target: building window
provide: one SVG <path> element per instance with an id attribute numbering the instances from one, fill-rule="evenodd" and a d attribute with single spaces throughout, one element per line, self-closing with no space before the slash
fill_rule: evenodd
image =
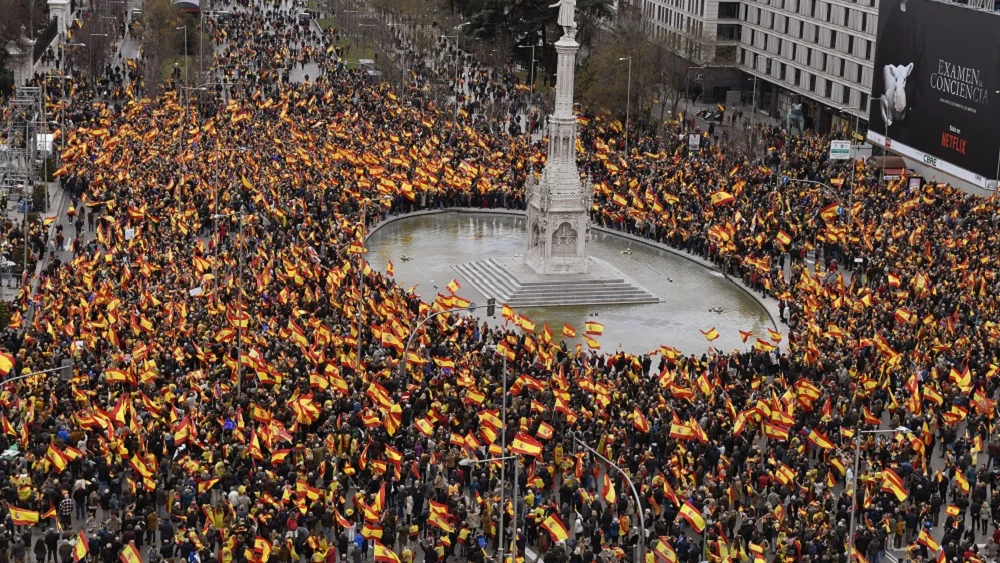
<path id="1" fill-rule="evenodd" d="M 797 43 L 793 42 L 792 45 L 791 56 L 791 60 L 796 61 L 797 61 Z"/>
<path id="2" fill-rule="evenodd" d="M 797 68 L 795 68 L 794 73 L 794 85 L 796 86 L 800 86 L 801 84 L 801 69 Z"/>
<path id="3" fill-rule="evenodd" d="M 850 102 L 851 93 L 851 89 L 846 86 L 842 88 L 842 96 L 841 101 L 844 105 L 849 106 Z"/>
<path id="4" fill-rule="evenodd" d="M 860 102 L 859 109 L 863 112 L 868 112 L 869 97 L 867 93 L 861 91 L 860 96 Z"/>
<path id="5" fill-rule="evenodd" d="M 825 85 L 824 96 L 824 97 L 828 99 L 832 99 L 832 81 L 828 80 L 824 80 Z"/>
<path id="6" fill-rule="evenodd" d="M 816 11 L 816 4 L 817 0 L 810 0 L 811 4 L 810 5 L 809 17 L 815 17 Z"/>
<path id="7" fill-rule="evenodd" d="M 867 13 L 865 12 L 861 12 L 861 22 L 860 26 L 861 30 L 862 31 L 867 33 Z"/>
<path id="8" fill-rule="evenodd" d="M 807 47 L 806 64 L 808 66 L 812 66 L 812 54 L 813 50 L 812 49 Z"/>
<path id="9" fill-rule="evenodd" d="M 814 24 L 813 25 L 814 35 L 813 39 L 813 43 L 818 44 L 819 44 L 820 36 L 819 26 Z"/>
<path id="10" fill-rule="evenodd" d="M 827 54 L 823 51 L 820 55 L 820 69 L 824 71 L 825 73 L 827 70 Z"/>
<path id="11" fill-rule="evenodd" d="M 812 74 L 809 74 L 809 90 L 812 91 L 816 91 L 816 75 Z"/>
<path id="12" fill-rule="evenodd" d="M 865 59 L 871 61 L 872 59 L 872 48 L 873 42 L 871 41 L 866 41 L 866 52 Z"/>
<path id="13" fill-rule="evenodd" d="M 842 58 L 840 60 L 840 66 L 838 75 L 843 78 L 845 77 L 846 63 L 846 59 Z"/>
<path id="14" fill-rule="evenodd" d="M 848 54 L 852 54 L 853 56 L 854 46 L 854 36 L 849 34 L 848 37 L 847 46 L 847 50 Z"/>
<path id="15" fill-rule="evenodd" d="M 772 58 L 768 57 L 766 61 L 766 65 L 765 72 L 769 77 L 772 73 Z"/>
<path id="16" fill-rule="evenodd" d="M 837 34 L 836 30 L 830 30 L 830 38 L 829 47 L 836 50 L 837 48 Z"/>

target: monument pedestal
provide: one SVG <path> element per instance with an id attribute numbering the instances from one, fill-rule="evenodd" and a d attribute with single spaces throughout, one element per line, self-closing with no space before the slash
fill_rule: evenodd
<path id="1" fill-rule="evenodd" d="M 557 274 L 538 274 L 519 257 L 505 257 L 480 260 L 451 267 L 487 298 L 493 297 L 500 303 L 516 308 L 565 306 L 637 304 L 658 302 L 659 298 L 606 262 L 593 257 L 587 258 L 587 271 L 583 273 Z"/>

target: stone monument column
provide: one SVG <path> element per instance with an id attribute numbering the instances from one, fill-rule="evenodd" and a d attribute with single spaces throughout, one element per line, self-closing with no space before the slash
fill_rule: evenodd
<path id="1" fill-rule="evenodd" d="M 582 183 L 576 162 L 576 118 L 573 108 L 574 82 L 576 54 L 580 46 L 575 40 L 576 33 L 574 0 L 561 0 L 557 5 L 560 10 L 558 23 L 563 27 L 564 33 L 555 46 L 558 55 L 555 110 L 548 118 L 549 141 L 546 163 L 540 181 L 530 177 L 526 186 L 528 203 L 528 245 L 523 262 L 539 274 L 582 274 L 588 272 L 589 210 L 592 198 L 592 185 Z"/>

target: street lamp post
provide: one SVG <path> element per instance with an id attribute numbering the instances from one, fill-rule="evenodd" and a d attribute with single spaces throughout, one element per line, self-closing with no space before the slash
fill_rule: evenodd
<path id="1" fill-rule="evenodd" d="M 685 74 L 685 115 L 689 112 L 690 91 L 690 72 L 693 70 L 697 70 L 710 68 L 706 66 L 696 66 L 692 67 L 688 67 L 688 68 Z"/>
<path id="2" fill-rule="evenodd" d="M 512 521 L 513 535 L 511 542 L 516 550 L 517 510 L 517 492 L 519 477 L 519 471 L 520 465 L 517 461 L 518 455 L 511 455 L 480 460 L 463 460 L 458 463 L 466 466 L 497 462 L 501 462 L 501 480 L 500 495 L 498 513 L 498 543 L 497 560 L 501 563 L 505 561 L 504 554 L 506 547 L 504 544 L 504 536 L 503 515 L 505 503 L 505 495 L 506 483 L 503 476 L 506 462 L 510 460 L 515 460 L 514 467 L 514 481 L 512 489 L 512 500 L 513 514 Z"/>
<path id="3" fill-rule="evenodd" d="M 229 214 L 214 214 L 212 219 L 235 217 L 239 220 L 238 241 L 238 258 L 237 275 L 239 279 L 237 301 L 237 377 L 236 398 L 241 397 L 242 381 L 242 350 L 243 314 L 242 304 L 243 286 L 243 274 L 244 252 L 245 243 L 243 226 L 245 218 L 245 214 L 241 211 L 237 211 Z"/>
<path id="4" fill-rule="evenodd" d="M 204 38 L 205 34 L 204 29 L 204 16 L 208 15 L 210 17 L 218 15 L 228 14 L 230 12 L 225 10 L 217 11 L 210 10 L 206 11 L 199 11 L 199 76 L 203 77 L 203 61 L 204 55 L 203 50 Z"/>
<path id="5" fill-rule="evenodd" d="M 632 56 L 618 58 L 621 61 L 628 60 L 627 100 L 626 116 L 625 137 L 625 152 L 628 156 L 628 140 L 629 130 L 630 108 L 630 94 L 631 78 Z"/>
<path id="6" fill-rule="evenodd" d="M 65 56 L 66 60 L 66 69 L 71 72 L 73 67 L 72 62 L 68 53 L 66 49 L 68 47 L 86 47 L 86 43 L 80 42 L 68 42 L 61 45 L 62 52 Z"/>
<path id="7" fill-rule="evenodd" d="M 47 369 L 19 375 L 0 381 L 0 386 L 6 385 L 14 382 L 43 374 L 61 370 L 65 368 L 65 366 L 58 367 L 52 368 Z"/>
<path id="8" fill-rule="evenodd" d="M 533 104 L 533 94 L 535 82 L 535 65 L 536 61 L 535 56 L 535 51 L 536 45 L 532 44 L 533 45 L 522 45 L 517 47 L 520 49 L 531 49 L 531 58 L 529 70 L 530 87 L 529 98 L 529 102 Z"/>
<path id="9" fill-rule="evenodd" d="M 431 312 L 419 321 L 410 334 L 404 349 L 400 362 L 399 372 L 401 377 L 405 380 L 407 363 L 407 356 L 410 348 L 416 335 L 423 326 L 430 320 L 443 314 L 459 312 L 456 310 L 442 310 Z M 476 311 L 478 307 L 474 302 L 465 308 L 466 311 L 471 312 Z"/>
<path id="10" fill-rule="evenodd" d="M 575 444 L 603 461 L 621 474 L 630 487 L 636 502 L 636 512 L 639 516 L 641 529 L 640 546 L 640 551 L 636 560 L 640 562 L 645 561 L 645 553 L 647 541 L 647 531 L 645 524 L 641 500 L 634 484 L 629 475 L 613 462 L 582 441 L 575 433 L 573 439 Z"/>
<path id="11" fill-rule="evenodd" d="M 751 107 L 751 123 L 750 138 L 751 144 L 750 148 L 752 154 L 755 147 L 755 143 L 756 107 L 757 81 L 757 76 L 755 73 L 753 77 L 753 85 Z"/>
<path id="12" fill-rule="evenodd" d="M 179 27 L 175 29 L 184 31 L 184 76 L 185 86 L 189 86 L 188 73 L 188 48 L 187 29 L 187 25 Z"/>
<path id="13" fill-rule="evenodd" d="M 851 500 L 850 521 L 848 533 L 848 550 L 847 557 L 849 562 L 853 560 L 855 546 L 854 539 L 856 520 L 857 495 L 858 491 L 860 454 L 860 439 L 862 434 L 909 433 L 913 431 L 903 425 L 894 429 L 874 430 L 855 430 L 855 454 L 853 468 L 853 488 L 851 496 Z"/>
<path id="14" fill-rule="evenodd" d="M 61 149 L 65 149 L 65 109 L 66 105 L 62 99 L 60 99 L 61 120 L 60 123 L 60 143 Z M 64 75 L 60 75 L 49 73 L 44 76 L 45 80 L 43 82 L 43 88 L 49 79 L 64 80 L 69 80 L 71 77 Z M 46 97 L 43 91 L 43 100 Z"/>
<path id="15" fill-rule="evenodd" d="M 217 240 L 218 236 L 218 219 L 221 215 L 218 215 L 218 173 L 219 165 L 215 166 L 215 181 L 213 187 L 213 213 L 212 217 L 213 221 L 212 247 L 213 253 L 212 267 L 213 283 L 213 288 L 218 289 L 217 265 L 217 258 L 219 241 Z M 229 148 L 217 149 L 218 152 L 248 152 L 250 149 L 243 147 Z M 215 301 L 217 304 L 218 298 L 217 292 L 214 292 L 215 296 Z"/>
<path id="16" fill-rule="evenodd" d="M 501 437 L 501 454 L 506 454 L 507 416 L 507 354 L 502 354 L 502 423 L 503 431 Z M 504 548 L 503 537 L 503 527 L 501 524 L 499 532 L 499 536 L 500 554 L 499 561 L 503 563 L 503 552 Z M 501 487 L 500 500 L 501 511 L 503 510 L 505 494 L 505 487 Z M 501 467 L 501 482 L 505 484 L 505 463 Z M 487 346 L 483 350 L 492 350 L 495 354 L 499 352 L 495 346 Z M 517 480 L 517 476 L 515 472 L 515 487 Z M 516 505 L 516 495 L 514 501 Z M 502 525 L 502 516 L 500 522 Z"/>
<path id="17" fill-rule="evenodd" d="M 360 375 L 362 367 L 362 314 L 364 307 L 364 300 L 363 296 L 364 286 L 364 272 L 365 256 L 364 247 L 367 237 L 365 233 L 366 227 L 366 212 L 368 201 L 387 201 L 393 199 L 390 195 L 371 199 L 364 199 L 361 203 L 360 224 L 359 222 L 360 236 L 360 240 L 362 251 L 359 255 L 358 272 L 358 287 L 359 297 L 357 317 L 357 344 L 356 373 Z"/>
<path id="18" fill-rule="evenodd" d="M 458 91 L 458 79 L 460 63 L 460 56 L 458 53 L 458 41 L 459 35 L 443 35 L 441 36 L 447 39 L 454 39 L 456 44 L 455 67 L 454 81 L 453 84 L 455 98 L 453 120 L 453 129 L 457 127 L 458 115 L 458 106 L 459 102 Z"/>
<path id="19" fill-rule="evenodd" d="M 855 187 L 856 171 L 856 157 L 852 154 L 850 155 L 851 165 L 851 183 L 849 192 L 848 207 L 848 218 L 850 221 L 850 210 L 853 206 L 853 196 Z M 851 134 L 850 143 L 851 151 L 853 154 L 854 138 L 858 131 L 860 118 L 858 114 L 854 114 L 854 126 Z M 849 113 L 850 111 L 847 106 L 837 108 L 844 113 Z"/>

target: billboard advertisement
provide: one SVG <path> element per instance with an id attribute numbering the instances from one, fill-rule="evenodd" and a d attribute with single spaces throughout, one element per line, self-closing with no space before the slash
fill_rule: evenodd
<path id="1" fill-rule="evenodd" d="M 983 188 L 996 178 L 1000 156 L 1000 39 L 1000 16 L 958 5 L 930 0 L 880 0 L 868 139 L 903 156 L 917 160 Z"/>

